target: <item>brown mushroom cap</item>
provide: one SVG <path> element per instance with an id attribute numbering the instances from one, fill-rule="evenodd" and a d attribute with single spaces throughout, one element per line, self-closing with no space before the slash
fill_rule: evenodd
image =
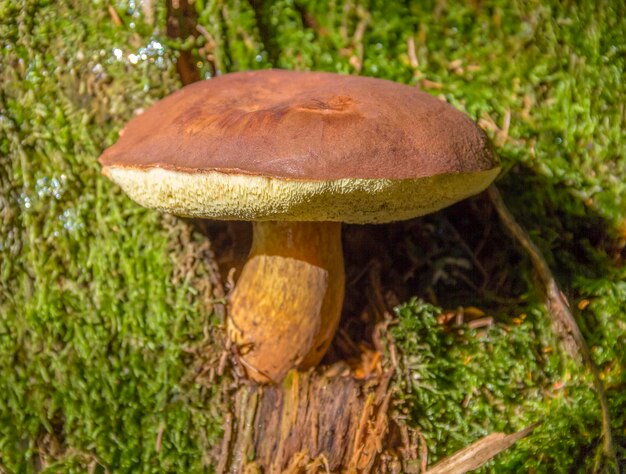
<path id="1" fill-rule="evenodd" d="M 231 74 L 190 85 L 162 100 L 127 124 L 118 143 L 105 151 L 100 160 L 105 172 L 134 199 L 143 205 L 186 216 L 251 220 L 322 220 L 364 223 L 400 220 L 431 212 L 482 190 L 497 176 L 499 166 L 485 135 L 469 118 L 449 105 L 413 87 L 378 79 L 323 73 L 266 70 Z"/>

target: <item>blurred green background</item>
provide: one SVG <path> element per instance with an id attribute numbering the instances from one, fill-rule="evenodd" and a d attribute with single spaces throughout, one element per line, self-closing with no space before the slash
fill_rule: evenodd
<path id="1" fill-rule="evenodd" d="M 0 0 L 0 472 L 210 472 L 216 465 L 225 399 L 219 378 L 207 383 L 198 379 L 198 347 L 211 364 L 211 340 L 219 340 L 219 318 L 209 310 L 215 295 L 206 240 L 182 221 L 138 207 L 100 174 L 96 159 L 130 117 L 181 86 L 175 63 L 182 55 L 192 60 L 204 78 L 233 71 L 274 67 L 368 75 L 416 85 L 465 111 L 489 133 L 504 163 L 499 185 L 508 204 L 546 255 L 568 297 L 606 383 L 618 455 L 624 470 L 626 455 L 626 251 L 626 106 L 626 7 L 624 2 L 496 1 L 222 1 L 196 0 L 192 5 L 199 26 L 190 38 L 167 37 L 167 10 L 163 1 Z M 500 263 L 522 283 L 513 303 L 494 304 L 487 296 L 476 295 L 465 303 L 487 308 L 497 323 L 482 332 L 468 328 L 452 333 L 436 321 L 441 310 L 416 299 L 400 306 L 394 333 L 406 377 L 396 377 L 396 408 L 427 441 L 431 460 L 436 460 L 493 431 L 513 431 L 543 418 L 539 429 L 483 469 L 499 472 L 589 472 L 600 465 L 601 428 L 599 406 L 588 375 L 556 347 L 530 263 L 511 246 Z M 453 288 L 436 287 L 439 306 L 450 309 L 464 303 Z"/>

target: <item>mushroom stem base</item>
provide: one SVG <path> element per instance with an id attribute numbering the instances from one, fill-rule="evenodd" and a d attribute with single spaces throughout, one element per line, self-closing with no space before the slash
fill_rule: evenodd
<path id="1" fill-rule="evenodd" d="M 250 378 L 262 382 L 280 382 L 291 368 L 305 369 L 318 364 L 328 348 L 338 325 L 344 297 L 344 272 L 340 223 L 321 222 L 258 222 L 253 224 L 253 240 L 250 254 L 231 297 L 229 306 L 228 333 L 237 350 L 241 363 Z"/>

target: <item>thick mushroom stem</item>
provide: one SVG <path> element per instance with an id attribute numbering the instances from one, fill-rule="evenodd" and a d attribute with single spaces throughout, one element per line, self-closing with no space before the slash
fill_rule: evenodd
<path id="1" fill-rule="evenodd" d="M 250 378 L 262 382 L 280 382 L 291 368 L 303 369 L 316 365 L 326 352 L 338 325 L 344 297 L 344 268 L 341 241 L 341 224 L 332 222 L 255 222 L 253 226 L 253 240 L 250 254 L 230 299 L 228 327 L 229 336 L 237 349 L 240 360 Z"/>

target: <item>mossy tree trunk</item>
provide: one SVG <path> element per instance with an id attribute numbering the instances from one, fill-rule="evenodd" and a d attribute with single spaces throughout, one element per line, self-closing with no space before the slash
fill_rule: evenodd
<path id="1" fill-rule="evenodd" d="M 228 270 L 220 280 L 215 264 L 229 255 L 224 232 L 208 240 L 187 222 L 138 208 L 100 175 L 96 158 L 134 114 L 188 82 L 232 71 L 274 67 L 370 75 L 419 86 L 465 110 L 489 132 L 509 171 L 502 181 L 505 199 L 545 252 L 564 286 L 607 383 L 607 399 L 617 431 L 624 425 L 626 341 L 625 173 L 623 50 L 626 43 L 625 2 L 516 3 L 498 0 L 479 2 L 396 2 L 284 0 L 146 0 L 140 1 L 0 0 L 0 455 L 1 472 L 185 472 L 290 469 L 295 473 L 360 468 L 365 471 L 418 472 L 428 459 L 438 459 L 493 430 L 514 431 L 544 416 L 546 421 L 529 441 L 495 462 L 497 472 L 540 471 L 551 465 L 574 470 L 597 471 L 592 453 L 600 447 L 601 426 L 589 380 L 560 356 L 542 319 L 544 308 L 532 285 L 531 273 L 481 199 L 418 222 L 345 231 L 347 293 L 343 330 L 368 341 L 356 348 L 372 360 L 346 361 L 315 372 L 291 374 L 282 386 L 260 386 L 237 378 L 238 368 L 222 350 Z M 416 295 L 453 310 L 443 312 L 416 300 L 399 308 L 393 330 L 399 353 L 382 361 L 371 332 L 383 313 Z M 623 462 L 626 443 L 617 435 L 618 458 Z M 386 305 L 383 287 L 398 290 Z M 373 270 L 384 267 L 382 286 Z M 457 324 L 473 314 L 472 326 Z"/>

